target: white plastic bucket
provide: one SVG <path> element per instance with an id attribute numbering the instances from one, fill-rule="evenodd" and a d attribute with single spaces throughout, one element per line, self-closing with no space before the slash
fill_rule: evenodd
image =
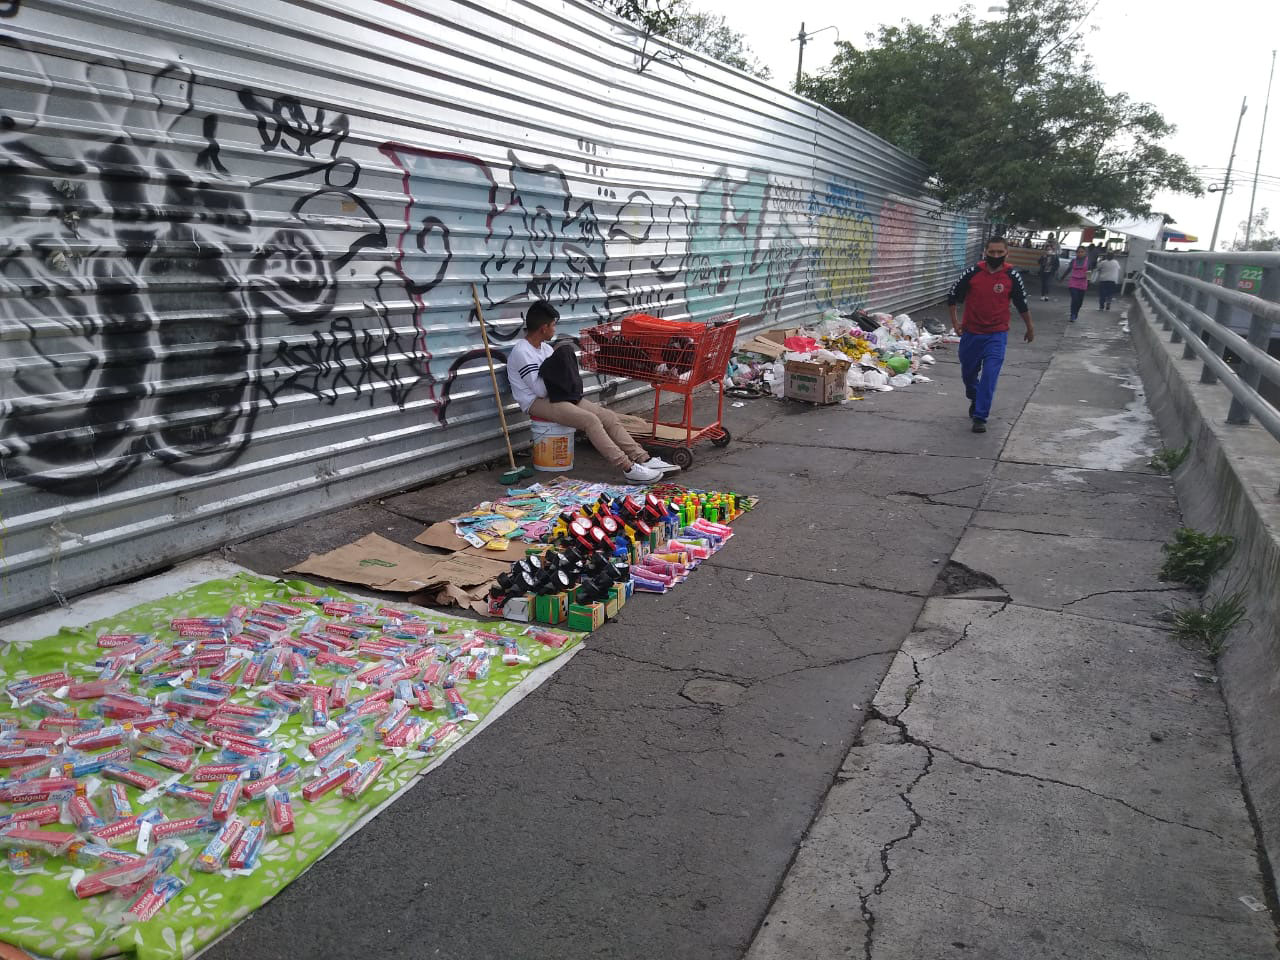
<path id="1" fill-rule="evenodd" d="M 564 472 L 573 468 L 575 429 L 554 422 L 535 420 L 531 422 L 533 439 L 532 462 L 535 470 L 547 472 Z"/>

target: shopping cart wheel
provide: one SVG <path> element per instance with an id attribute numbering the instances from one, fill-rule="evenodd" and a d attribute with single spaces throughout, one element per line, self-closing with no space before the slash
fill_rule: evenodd
<path id="1" fill-rule="evenodd" d="M 694 460 L 692 450 L 686 447 L 674 447 L 671 452 L 671 461 L 682 469 L 690 469 Z"/>
<path id="2" fill-rule="evenodd" d="M 721 448 L 725 447 L 730 443 L 732 438 L 731 434 L 727 429 L 721 428 L 720 435 L 713 437 L 710 441 L 714 447 Z"/>

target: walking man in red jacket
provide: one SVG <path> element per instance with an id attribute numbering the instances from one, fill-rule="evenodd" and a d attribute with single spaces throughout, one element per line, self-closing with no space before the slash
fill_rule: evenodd
<path id="1" fill-rule="evenodd" d="M 1016 307 L 1025 325 L 1025 343 L 1034 341 L 1034 330 L 1022 277 L 1016 269 L 1006 264 L 1007 246 L 1003 237 L 993 237 L 986 244 L 984 260 L 971 267 L 955 282 L 948 295 L 948 305 L 952 327 L 961 335 L 958 352 L 973 433 L 985 433 L 998 378 L 1004 359 L 1010 322 L 1010 304 Z M 957 322 L 956 302 L 964 303 L 963 317 Z"/>

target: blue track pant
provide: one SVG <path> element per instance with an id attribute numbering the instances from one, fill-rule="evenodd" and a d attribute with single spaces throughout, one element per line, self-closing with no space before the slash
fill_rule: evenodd
<path id="1" fill-rule="evenodd" d="M 999 374 L 1005 356 L 1008 334 L 1006 330 L 998 333 L 984 334 L 962 333 L 958 353 L 966 396 L 973 404 L 972 419 L 987 421 L 989 416 Z"/>

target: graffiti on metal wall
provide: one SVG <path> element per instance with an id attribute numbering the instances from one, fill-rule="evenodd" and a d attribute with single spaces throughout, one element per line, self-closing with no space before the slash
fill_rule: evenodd
<path id="1" fill-rule="evenodd" d="M 844 177 L 835 177 L 827 182 L 825 191 L 814 201 L 816 236 L 816 248 L 813 260 L 815 296 L 821 305 L 838 309 L 856 309 L 866 305 L 870 290 L 874 231 L 863 190 Z"/>
<path id="2" fill-rule="evenodd" d="M 257 353 L 272 320 L 312 326 L 331 316 L 337 304 L 337 274 L 363 247 L 385 245 L 385 232 L 371 208 L 353 193 L 360 167 L 338 155 L 347 119 L 277 97 L 269 106 L 247 90 L 241 97 L 256 113 L 264 151 L 283 150 L 292 158 L 281 171 L 252 182 L 248 191 L 227 165 L 216 114 L 194 115 L 196 75 L 176 62 L 144 75 L 117 60 L 59 61 L 59 76 L 45 75 L 42 57 L 9 40 L 4 49 L 41 81 L 7 94 L 0 122 L 0 175 L 6 187 L 0 220 L 0 323 L 26 332 L 12 340 L 15 363 L 13 398 L 5 402 L 0 447 L 5 472 L 31 484 L 75 495 L 102 492 L 149 458 L 180 474 L 209 473 L 232 465 L 252 440 L 260 390 L 271 401 L 287 388 L 315 389 L 316 371 L 332 371 L 358 392 L 362 377 L 395 379 L 385 358 L 398 352 L 390 339 L 357 332 L 351 316 L 335 317 L 326 333 L 312 331 L 301 344 L 280 336 L 273 360 L 259 371 Z M 328 253 L 308 224 L 348 206 L 360 214 L 344 250 Z M 258 191 L 292 179 L 307 182 L 302 193 L 278 211 Z M 79 126 L 71 143 L 41 119 L 82 115 L 87 108 L 94 126 Z M 314 147 L 325 142 L 332 148 L 329 160 L 312 162 Z M 384 319 L 360 305 L 380 326 Z"/>
<path id="3" fill-rule="evenodd" d="M 794 273 L 803 267 L 805 251 L 802 237 L 796 234 L 789 220 L 779 214 L 766 172 L 751 168 L 741 180 L 731 176 L 727 167 L 721 167 L 705 184 L 698 196 L 695 217 L 689 228 L 688 258 L 684 273 L 689 313 L 697 320 L 710 321 L 736 315 L 767 318 L 777 314 Z"/>
<path id="4" fill-rule="evenodd" d="M 874 260 L 876 267 L 875 291 L 877 300 L 887 300 L 897 295 L 909 285 L 916 273 L 916 227 L 913 209 L 898 198 L 890 198 L 880 208 L 877 219 Z"/>

